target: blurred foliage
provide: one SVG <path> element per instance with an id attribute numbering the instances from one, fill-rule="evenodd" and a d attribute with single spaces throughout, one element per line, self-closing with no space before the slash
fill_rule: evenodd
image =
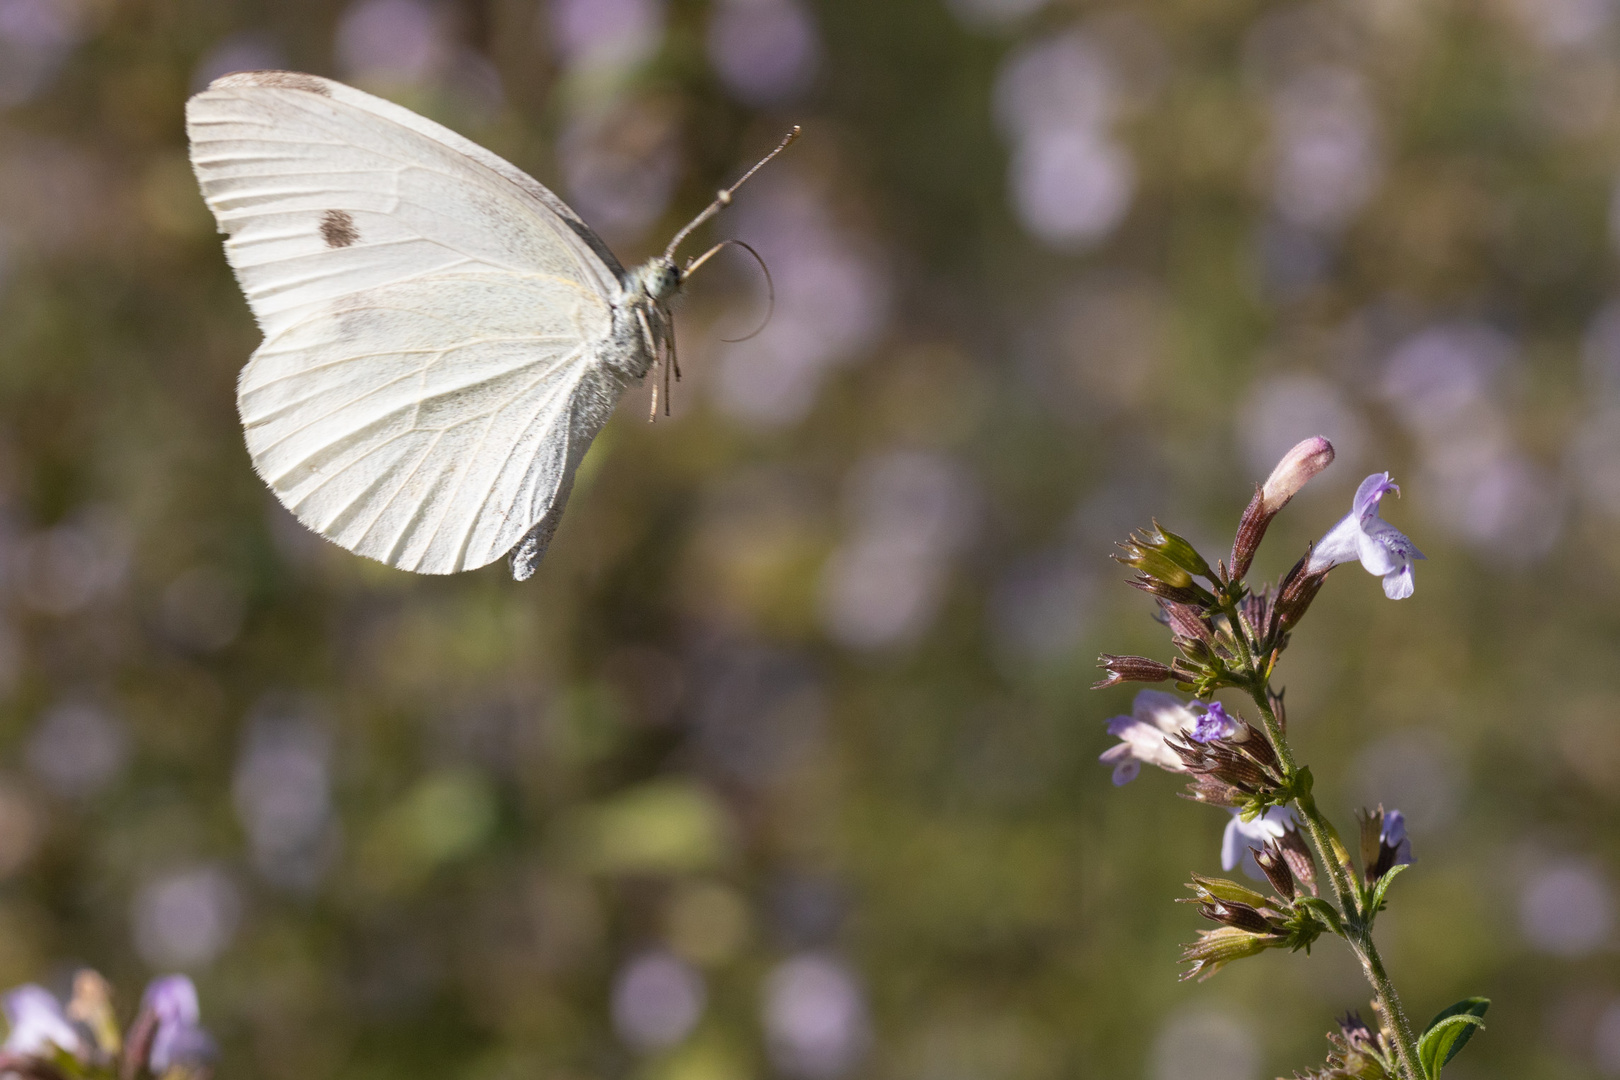
<path id="1" fill-rule="evenodd" d="M 1354 567 L 1330 580 L 1282 669 L 1295 743 L 1333 817 L 1377 800 L 1406 810 L 1418 858 L 1379 925 L 1391 974 L 1420 1016 L 1470 992 L 1494 999 L 1490 1025 L 1448 1077 L 1620 1076 L 1620 996 L 1612 883 L 1620 848 L 1620 739 L 1612 693 L 1620 579 L 1620 438 L 1609 209 L 1620 126 L 1620 45 L 1608 0 L 1333 0 L 1310 2 L 819 0 L 806 9 L 818 61 L 801 86 L 716 65 L 713 22 L 744 0 L 671 0 L 652 46 L 613 67 L 568 53 L 567 20 L 537 0 L 465 0 L 436 10 L 426 58 L 370 67 L 356 5 L 329 0 L 0 0 L 0 589 L 0 985 L 37 979 L 61 991 L 81 963 L 128 987 L 171 967 L 194 974 L 230 1078 L 896 1076 L 900 1078 L 1266 1077 L 1314 1062 L 1333 1016 L 1367 999 L 1350 959 L 1328 941 L 1309 958 L 1268 954 L 1196 987 L 1176 983 L 1175 955 L 1197 920 L 1171 902 L 1187 872 L 1214 869 L 1223 819 L 1155 774 L 1116 791 L 1095 759 L 1129 692 L 1087 693 L 1098 650 L 1162 655 L 1147 599 L 1120 585 L 1109 545 L 1154 516 L 1215 554 L 1274 456 L 1304 434 L 1334 438 L 1341 461 L 1274 524 L 1255 573 L 1278 575 L 1341 514 L 1365 472 L 1390 468 L 1406 495 L 1386 511 L 1426 551 L 1415 598 L 1393 605 Z M 182 117 L 187 93 L 245 58 L 348 78 L 436 117 L 505 155 L 572 200 L 629 261 L 646 256 L 793 121 L 807 137 L 742 196 L 721 228 L 761 244 L 776 271 L 783 327 L 752 343 L 721 345 L 759 314 L 758 284 L 742 261 L 693 281 L 680 318 L 685 369 L 673 420 L 646 424 L 644 392 L 627 401 L 589 459 L 551 554 L 526 586 L 497 566 L 449 579 L 418 578 L 354 558 L 297 527 L 252 474 L 234 414 L 233 377 L 259 340 L 188 171 Z M 1107 116 L 1030 121 L 1010 66 L 1074 29 L 1103 64 Z M 843 1058 L 793 1026 L 794 1001 L 827 1004 Z M 674 1010 L 636 1026 L 633 984 Z"/>

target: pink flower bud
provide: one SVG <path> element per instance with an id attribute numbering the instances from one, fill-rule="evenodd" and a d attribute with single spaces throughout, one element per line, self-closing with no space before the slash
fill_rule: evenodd
<path id="1" fill-rule="evenodd" d="M 1320 435 L 1300 441 L 1279 462 L 1261 489 L 1261 502 L 1265 512 L 1274 515 L 1311 480 L 1333 462 L 1335 452 L 1330 442 Z"/>
<path id="2" fill-rule="evenodd" d="M 1333 447 L 1324 437 L 1317 436 L 1302 441 L 1293 447 L 1279 462 L 1266 482 L 1258 489 L 1244 513 L 1235 538 L 1230 560 L 1232 580 L 1239 580 L 1247 573 L 1255 553 L 1271 521 L 1301 488 L 1329 465 L 1334 457 Z"/>

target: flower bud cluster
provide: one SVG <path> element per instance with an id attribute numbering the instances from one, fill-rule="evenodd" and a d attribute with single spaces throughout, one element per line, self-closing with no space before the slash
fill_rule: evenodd
<path id="1" fill-rule="evenodd" d="M 1333 1049 L 1322 1069 L 1295 1074 L 1296 1080 L 1396 1080 L 1400 1073 L 1388 1039 L 1382 1032 L 1372 1030 L 1355 1012 L 1348 1012 L 1339 1019 L 1340 1032 L 1326 1035 Z"/>
<path id="2" fill-rule="evenodd" d="M 1195 875 L 1187 887 L 1194 895 L 1180 902 L 1196 904 L 1204 917 L 1221 925 L 1216 930 L 1200 931 L 1198 939 L 1184 949 L 1181 959 L 1190 966 L 1181 979 L 1207 979 L 1225 965 L 1272 948 L 1307 949 L 1328 927 L 1310 903 L 1264 895 L 1234 881 Z"/>
<path id="3" fill-rule="evenodd" d="M 1296 881 L 1313 895 L 1317 895 L 1315 865 L 1308 844 L 1292 822 L 1287 822 L 1282 835 L 1268 840 L 1264 847 L 1255 851 L 1255 860 L 1279 895 L 1292 902 L 1299 893 Z"/>
<path id="4" fill-rule="evenodd" d="M 1228 625 L 1218 625 L 1209 609 L 1160 599 L 1160 620 L 1171 629 L 1173 646 L 1182 654 L 1172 665 L 1180 687 L 1205 695 L 1222 686 L 1232 684 L 1231 672 L 1237 663 L 1238 653 L 1236 642 Z"/>
<path id="5" fill-rule="evenodd" d="M 1243 720 L 1231 717 L 1218 701 L 1208 705 L 1193 732 L 1174 735 L 1167 741 L 1193 779 L 1184 795 L 1193 800 L 1223 807 L 1258 812 L 1277 803 L 1286 783 L 1281 764 L 1266 736 Z"/>
<path id="6" fill-rule="evenodd" d="M 1113 556 L 1117 561 L 1139 572 L 1128 584 L 1166 600 L 1202 607 L 1214 605 L 1215 598 L 1209 590 L 1199 585 L 1194 579 L 1198 576 L 1215 583 L 1220 578 L 1188 540 L 1160 527 L 1156 521 L 1151 530 L 1137 532 L 1119 546 L 1122 552 Z"/>
<path id="7" fill-rule="evenodd" d="M 1286 640 L 1280 631 L 1268 590 L 1251 595 L 1240 581 L 1226 576 L 1223 568 L 1212 568 L 1189 542 L 1155 523 L 1152 530 L 1135 533 L 1114 558 L 1139 572 L 1128 583 L 1159 598 L 1159 620 L 1170 630 L 1173 644 L 1181 655 L 1168 665 L 1143 657 L 1103 654 L 1099 665 L 1108 673 L 1094 688 L 1104 688 L 1128 681 L 1176 681 L 1178 688 L 1205 698 L 1221 687 L 1246 685 L 1246 657 L 1269 654 Z M 1196 580 L 1204 577 L 1208 587 Z"/>
<path id="8" fill-rule="evenodd" d="M 1271 670 L 1334 566 L 1358 559 L 1366 569 L 1383 577 L 1386 594 L 1395 599 L 1410 595 L 1413 589 L 1412 566 L 1423 557 L 1412 542 L 1378 515 L 1383 495 L 1399 491 L 1386 473 L 1372 474 L 1359 487 L 1350 513 L 1310 548 L 1275 587 L 1248 588 L 1243 581 L 1270 523 L 1303 487 L 1331 464 L 1335 453 L 1328 440 L 1315 436 L 1292 447 L 1256 492 L 1240 521 L 1228 564 L 1212 565 L 1189 541 L 1155 522 L 1123 542 L 1115 559 L 1137 572 L 1128 583 L 1157 597 L 1179 657 L 1169 665 L 1144 657 L 1103 655 L 1101 665 L 1108 675 L 1095 685 L 1102 689 L 1127 681 L 1159 682 L 1174 679 L 1178 688 L 1205 698 L 1221 687 L 1243 687 Z"/>

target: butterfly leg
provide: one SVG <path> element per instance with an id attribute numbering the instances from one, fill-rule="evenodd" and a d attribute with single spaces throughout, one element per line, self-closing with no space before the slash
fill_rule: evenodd
<path id="1" fill-rule="evenodd" d="M 644 309 L 638 306 L 635 312 L 643 335 L 645 347 L 652 358 L 654 367 L 663 366 L 663 360 Z M 656 419 L 659 399 L 658 390 L 658 381 L 656 375 L 653 380 L 649 418 L 649 423 Z M 665 396 L 665 404 L 666 416 L 668 411 L 668 392 L 666 387 Z"/>
<path id="2" fill-rule="evenodd" d="M 674 363 L 674 344 L 671 338 L 664 347 L 668 350 L 663 363 L 665 414 L 669 416 L 671 394 L 670 383 L 670 372 L 673 366 L 678 375 L 678 368 Z"/>
<path id="3" fill-rule="evenodd" d="M 672 320 L 666 316 L 664 320 L 668 330 L 667 335 L 669 355 L 673 369 L 674 377 L 677 382 L 681 380 L 682 375 L 678 360 L 676 345 L 676 339 Z"/>

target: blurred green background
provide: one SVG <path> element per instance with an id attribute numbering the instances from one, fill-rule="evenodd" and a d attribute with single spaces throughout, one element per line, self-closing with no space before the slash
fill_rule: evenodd
<path id="1" fill-rule="evenodd" d="M 1378 799 L 1407 812 L 1418 860 L 1380 924 L 1388 967 L 1420 1020 L 1467 993 L 1493 997 L 1490 1024 L 1447 1077 L 1619 1077 L 1620 726 L 1611 687 L 1620 665 L 1620 306 L 1615 306 L 1613 197 L 1620 147 L 1620 11 L 1611 0 L 1151 0 L 1122 4 L 1013 0 L 0 0 L 0 986 L 100 967 L 130 998 L 152 972 L 194 975 L 229 1078 L 1043 1079 L 1060 1077 L 1260 1079 L 1320 1061 L 1332 1016 L 1369 996 L 1340 945 L 1246 961 L 1202 985 L 1177 984 L 1176 952 L 1200 921 L 1172 900 L 1189 870 L 1216 871 L 1223 813 L 1182 801 L 1161 773 L 1116 790 L 1095 760 L 1129 689 L 1089 693 L 1098 650 L 1168 655 L 1147 599 L 1123 586 L 1109 544 L 1154 516 L 1220 555 L 1253 484 L 1297 437 L 1328 434 L 1340 461 L 1277 522 L 1256 572 L 1277 575 L 1344 512 L 1362 475 L 1390 468 L 1406 496 L 1386 513 L 1427 552 L 1413 599 L 1393 604 L 1354 566 L 1334 574 L 1282 668 L 1295 740 L 1335 818 Z M 259 340 L 185 161 L 183 100 L 219 73 L 266 66 L 332 74 L 419 109 L 491 147 L 559 191 L 631 262 L 646 256 L 795 121 L 807 131 L 716 226 L 759 247 L 776 276 L 777 315 L 762 336 L 734 345 L 764 308 L 759 272 L 730 253 L 687 290 L 674 418 L 649 425 L 635 393 L 594 448 L 550 555 L 521 587 L 498 565 L 447 580 L 412 576 L 351 556 L 298 527 L 252 474 L 234 414 L 233 378 Z"/>

